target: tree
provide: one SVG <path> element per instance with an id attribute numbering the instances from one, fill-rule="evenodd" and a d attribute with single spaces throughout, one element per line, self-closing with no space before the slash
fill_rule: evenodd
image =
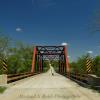
<path id="1" fill-rule="evenodd" d="M 84 74 L 86 73 L 86 56 L 81 56 L 83 57 L 79 57 L 77 63 L 77 65 L 79 73 Z"/>
<path id="2" fill-rule="evenodd" d="M 70 69 L 71 73 L 77 73 L 78 71 L 77 63 L 76 62 L 72 62 L 71 64 L 70 62 Z"/>
<path id="3" fill-rule="evenodd" d="M 11 40 L 7 37 L 2 35 L 0 35 L 0 57 L 3 57 L 7 51 L 10 41 Z"/>
<path id="4" fill-rule="evenodd" d="M 7 53 L 10 41 L 11 40 L 7 37 L 2 35 L 0 35 L 0 74 L 4 73 L 5 71 L 3 69 L 3 63 L 2 65 L 3 60 L 7 59 L 7 54 L 9 53 Z"/>
<path id="5" fill-rule="evenodd" d="M 51 64 L 57 73 L 58 71 L 59 73 L 59 60 L 51 60 Z"/>
<path id="6" fill-rule="evenodd" d="M 93 73 L 94 74 L 98 76 L 100 76 L 100 56 L 96 56 L 94 60 Z"/>
<path id="7" fill-rule="evenodd" d="M 14 73 L 12 74 L 17 73 L 30 72 L 31 71 L 32 61 L 33 50 L 33 46 L 26 45 L 22 43 L 21 43 L 19 44 L 18 44 L 14 47 L 9 49 L 9 53 L 10 55 L 8 57 L 8 72 L 10 73 Z"/>
<path id="8" fill-rule="evenodd" d="M 49 61 L 48 60 L 44 60 L 43 63 L 43 71 L 45 72 L 49 70 L 50 66 L 49 65 Z"/>
<path id="9" fill-rule="evenodd" d="M 87 74 L 86 73 L 86 57 L 89 55 L 85 54 L 87 55 L 84 55 L 78 58 L 76 62 L 72 62 L 70 65 L 71 67 L 71 71 L 75 73 Z"/>

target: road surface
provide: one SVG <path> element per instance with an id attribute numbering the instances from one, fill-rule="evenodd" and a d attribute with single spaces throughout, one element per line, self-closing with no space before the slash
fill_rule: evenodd
<path id="1" fill-rule="evenodd" d="M 40 75 L 33 76 L 30 78 L 21 82 L 21 83 L 16 84 L 7 89 L 4 94 L 0 96 L 0 100 L 100 100 L 100 94 L 90 89 L 85 88 L 80 86 L 76 83 L 54 72 L 53 71 L 54 75 L 55 76 L 52 76 L 51 71 L 50 69 L 49 71 L 43 74 L 38 74 Z"/>

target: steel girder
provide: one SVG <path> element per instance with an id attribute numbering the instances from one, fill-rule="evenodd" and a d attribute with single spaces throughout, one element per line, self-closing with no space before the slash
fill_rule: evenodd
<path id="1" fill-rule="evenodd" d="M 33 70 L 37 62 L 38 64 L 37 68 L 38 66 L 37 70 L 38 69 L 39 72 L 42 72 L 43 70 L 43 61 L 45 60 L 49 60 L 47 59 L 51 60 L 55 60 L 59 61 L 59 73 L 63 73 L 67 72 L 68 74 L 69 70 L 68 57 L 67 52 L 67 48 L 64 46 L 37 46 L 34 48 L 33 59 L 32 68 L 32 72 L 34 72 L 34 70 Z"/>

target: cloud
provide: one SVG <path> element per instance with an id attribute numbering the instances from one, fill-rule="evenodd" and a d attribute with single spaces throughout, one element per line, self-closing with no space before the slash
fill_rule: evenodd
<path id="1" fill-rule="evenodd" d="M 22 28 L 18 27 L 17 29 L 16 27 L 16 32 L 22 32 L 23 31 Z"/>
<path id="2" fill-rule="evenodd" d="M 94 52 L 92 51 L 87 51 L 87 53 L 92 54 Z"/>
<path id="3" fill-rule="evenodd" d="M 64 46 L 68 45 L 68 43 L 64 42 L 60 44 Z"/>
<path id="4" fill-rule="evenodd" d="M 69 58 L 70 58 L 70 56 L 66 56 Z"/>

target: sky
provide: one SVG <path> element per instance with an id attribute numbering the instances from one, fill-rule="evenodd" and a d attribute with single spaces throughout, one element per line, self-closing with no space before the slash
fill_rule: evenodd
<path id="1" fill-rule="evenodd" d="M 100 55 L 100 32 L 91 32 L 91 24 L 95 17 L 94 18 L 94 13 L 98 8 L 99 5 L 98 0 L 0 0 L 0 34 L 3 34 L 10 37 L 15 41 L 21 41 L 29 44 L 36 45 L 60 45 L 63 43 L 67 43 L 69 59 L 74 60 L 78 57 L 87 53 L 87 52 L 91 52 L 91 55 L 96 56 L 96 55 Z"/>

